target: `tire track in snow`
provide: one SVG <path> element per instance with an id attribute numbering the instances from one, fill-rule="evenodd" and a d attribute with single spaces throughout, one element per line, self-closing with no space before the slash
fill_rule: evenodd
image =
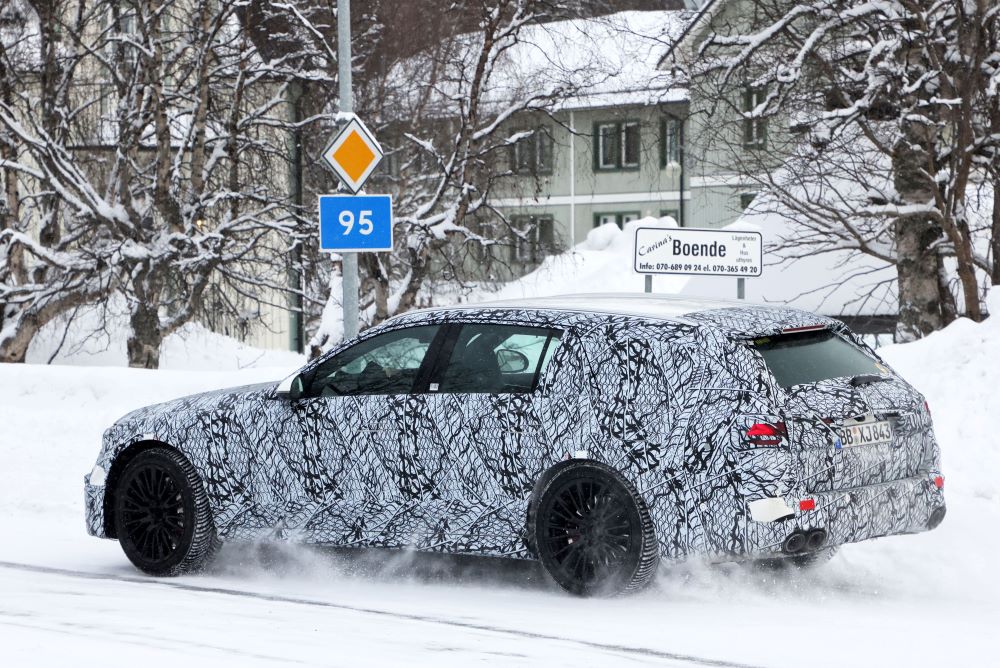
<path id="1" fill-rule="evenodd" d="M 710 668 L 763 668 L 755 665 L 701 657 L 652 649 L 570 638 L 531 631 L 521 630 L 432 616 L 427 616 L 304 598 L 245 591 L 220 587 L 200 586 L 181 582 L 153 579 L 147 577 L 104 574 L 4 561 L 0 561 L 0 568 L 12 570 L 90 580 L 121 582 L 142 585 L 156 586 L 189 592 L 255 599 L 270 602 L 317 607 L 381 617 L 439 625 L 536 640 L 562 642 L 610 653 L 629 655 L 638 657 L 668 660 L 680 665 L 700 666 Z"/>

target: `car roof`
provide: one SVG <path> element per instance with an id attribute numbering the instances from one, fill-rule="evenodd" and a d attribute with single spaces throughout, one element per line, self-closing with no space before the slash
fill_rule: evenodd
<path id="1" fill-rule="evenodd" d="M 837 321 L 811 313 L 781 306 L 733 300 L 704 299 L 680 296 L 627 293 L 596 293 L 526 298 L 454 305 L 431 308 L 423 311 L 446 312 L 487 309 L 540 310 L 624 315 L 702 325 L 714 326 L 734 333 L 755 335 L 780 332 L 783 328 L 807 325 L 839 325 Z"/>
<path id="2" fill-rule="evenodd" d="M 480 303 L 455 305 L 447 308 L 486 308 L 531 309 L 630 315 L 662 319 L 682 319 L 689 314 L 712 309 L 739 306 L 746 306 L 746 302 L 733 302 L 722 300 L 711 300 L 677 296 L 628 293 L 591 293 L 514 299 Z"/>

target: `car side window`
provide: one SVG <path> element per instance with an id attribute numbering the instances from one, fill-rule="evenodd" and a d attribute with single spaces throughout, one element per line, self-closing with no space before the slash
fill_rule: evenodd
<path id="1" fill-rule="evenodd" d="M 406 394 L 412 391 L 423 361 L 440 327 L 435 324 L 391 331 L 361 342 L 341 352 L 318 366 L 311 379 L 305 397 L 383 394 Z"/>
<path id="2" fill-rule="evenodd" d="M 522 393 L 534 391 L 539 378 L 559 341 L 560 331 L 542 328 L 491 324 L 467 324 L 462 326 L 446 365 L 439 375 L 437 392 L 458 393 Z"/>

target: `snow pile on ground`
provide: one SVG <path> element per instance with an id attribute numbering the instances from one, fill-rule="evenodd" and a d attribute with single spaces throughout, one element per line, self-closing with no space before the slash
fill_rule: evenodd
<path id="1" fill-rule="evenodd" d="M 997 423 L 1000 418 L 1000 325 L 1000 290 L 994 290 L 987 300 L 988 311 L 995 315 L 980 324 L 961 318 L 945 329 L 913 343 L 879 348 L 879 353 L 927 397 L 935 425 L 935 432 L 943 448 L 943 465 L 948 481 L 946 492 L 957 491 L 960 499 L 968 499 L 1000 509 L 1000 440 Z"/>
<path id="2" fill-rule="evenodd" d="M 642 292 L 644 288 L 644 276 L 632 272 L 633 252 L 636 227 L 660 227 L 670 229 L 678 227 L 671 217 L 656 219 L 651 217 L 628 223 L 621 229 L 611 223 L 592 229 L 586 239 L 570 251 L 546 257 L 538 268 L 521 278 L 504 284 L 498 289 L 476 290 L 462 301 L 471 303 L 507 299 L 601 292 Z M 679 292 L 687 277 L 671 276 L 654 276 L 653 291 L 662 294 L 673 294 Z"/>
<path id="3" fill-rule="evenodd" d="M 781 304 L 829 315 L 856 315 L 893 314 L 898 310 L 893 266 L 852 250 L 805 257 L 788 263 L 769 260 L 766 251 L 763 276 L 745 279 L 745 299 L 749 302 Z M 647 218 L 628 223 L 621 229 L 610 223 L 593 229 L 584 241 L 565 253 L 547 257 L 537 269 L 522 277 L 495 288 L 475 290 L 461 301 L 470 302 L 572 294 L 643 291 L 645 277 L 633 271 L 635 228 L 640 227 L 678 228 L 673 218 Z M 729 277 L 667 275 L 653 275 L 653 294 L 720 299 L 737 299 L 736 278 Z M 721 229 L 761 231 L 766 246 L 788 233 L 789 222 L 773 214 L 748 215 Z M 438 298 L 435 303 L 446 303 L 450 300 Z"/>
<path id="4" fill-rule="evenodd" d="M 101 308 L 82 309 L 71 321 L 60 319 L 49 324 L 31 341 L 26 360 L 32 364 L 58 363 L 79 366 L 127 366 L 127 317 L 120 310 L 112 307 L 106 312 Z M 216 333 L 197 323 L 188 323 L 166 338 L 161 345 L 160 368 L 182 370 L 234 370 L 253 367 L 296 366 L 305 362 L 302 356 L 289 351 L 259 349 L 233 338 Z"/>

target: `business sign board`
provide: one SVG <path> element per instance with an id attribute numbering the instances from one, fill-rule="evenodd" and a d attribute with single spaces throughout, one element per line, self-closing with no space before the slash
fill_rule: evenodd
<path id="1" fill-rule="evenodd" d="M 368 252 L 391 251 L 393 246 L 393 231 L 391 195 L 320 195 L 319 200 L 320 242 L 320 250 L 340 252 Z"/>
<path id="2" fill-rule="evenodd" d="M 678 274 L 747 277 L 753 277 L 762 275 L 762 236 L 759 232 L 699 229 L 691 228 L 664 228 L 638 227 L 635 234 L 634 271 L 641 274 Z"/>

